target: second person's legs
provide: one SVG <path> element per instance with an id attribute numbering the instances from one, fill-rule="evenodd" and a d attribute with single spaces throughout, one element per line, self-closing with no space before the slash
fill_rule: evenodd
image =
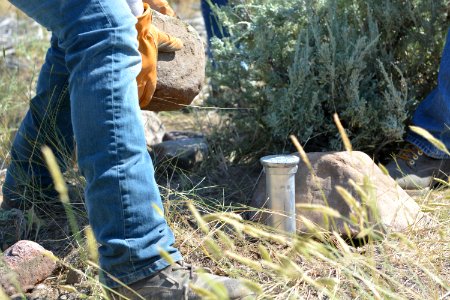
<path id="1" fill-rule="evenodd" d="M 425 100 L 421 102 L 416 111 L 413 118 L 413 123 L 414 125 L 425 129 L 430 132 L 433 136 L 442 141 L 449 150 L 450 148 L 450 63 L 450 34 L 448 34 L 445 47 L 442 55 L 438 78 L 438 86 Z M 435 147 L 429 142 L 416 134 L 410 133 L 407 138 L 407 141 L 417 146 L 427 155 L 432 158 L 439 159 L 450 159 L 450 156 L 449 156 Z"/>
<path id="2" fill-rule="evenodd" d="M 450 172 L 450 157 L 427 140 L 413 132 L 409 132 L 406 139 L 410 144 L 397 155 L 395 160 L 386 166 L 390 174 L 399 184 L 402 188 L 409 189 L 417 189 L 429 187 L 436 183 L 433 178 L 447 179 Z M 413 124 L 426 130 L 431 133 L 434 137 L 442 141 L 447 148 L 450 149 L 450 39 L 450 34 L 448 34 L 445 47 L 442 55 L 438 79 L 438 85 L 418 107 L 413 117 Z"/>

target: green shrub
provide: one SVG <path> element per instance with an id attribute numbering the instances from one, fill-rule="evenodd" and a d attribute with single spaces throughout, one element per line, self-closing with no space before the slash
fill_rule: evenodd
<path id="1" fill-rule="evenodd" d="M 382 0 L 378 1 L 360 0 L 249 0 L 238 2 L 217 12 L 220 21 L 229 33 L 230 37 L 211 41 L 214 63 L 209 72 L 214 91 L 207 101 L 209 105 L 230 109 L 223 110 L 226 121 L 218 130 L 222 147 L 238 159 L 255 156 L 268 151 L 282 151 L 289 134 L 294 134 L 311 150 L 341 150 L 340 138 L 331 116 L 338 113 L 356 149 L 372 153 L 381 146 L 401 140 L 405 132 L 405 127 L 416 105 L 435 85 L 441 52 L 448 24 L 448 13 L 447 0 Z"/>

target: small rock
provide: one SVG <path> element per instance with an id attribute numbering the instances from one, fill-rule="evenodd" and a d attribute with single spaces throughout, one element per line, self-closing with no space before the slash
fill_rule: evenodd
<path id="1" fill-rule="evenodd" d="M 74 270 L 70 269 L 67 274 L 66 280 L 65 283 L 69 285 L 72 285 L 80 283 L 82 281 L 83 275 L 78 272 L 77 272 Z"/>
<path id="2" fill-rule="evenodd" d="M 24 237 L 26 228 L 26 223 L 24 215 L 22 211 L 17 209 L 13 209 L 7 210 L 0 209 L 0 249 L 4 250 L 18 241 Z M 0 205 L 2 201 L 2 196 L 0 196 Z"/>
<path id="3" fill-rule="evenodd" d="M 172 132 L 167 132 L 163 137 L 163 141 L 177 140 L 191 138 L 204 138 L 204 135 L 200 133 L 196 132 L 184 131 L 170 131 Z"/>
<path id="4" fill-rule="evenodd" d="M 159 118 L 156 113 L 149 111 L 141 111 L 142 118 L 143 122 L 147 147 L 157 144 L 162 142 L 165 134 L 165 128 L 162 122 Z"/>
<path id="5" fill-rule="evenodd" d="M 48 289 L 47 285 L 43 284 L 39 284 L 35 286 L 34 291 L 41 290 L 43 290 Z"/>
<path id="6" fill-rule="evenodd" d="M 31 289 L 38 283 L 50 276 L 56 267 L 56 261 L 52 258 L 53 254 L 45 249 L 37 243 L 30 241 L 22 240 L 13 245 L 4 252 L 2 259 L 0 262 L 0 285 L 6 293 L 10 295 L 19 292 L 18 287 L 23 291 L 26 291 Z"/>
<path id="7" fill-rule="evenodd" d="M 369 179 L 373 187 L 375 203 L 379 214 L 378 219 L 383 227 L 395 231 L 402 231 L 416 224 L 424 225 L 433 223 L 431 219 L 421 211 L 419 205 L 402 189 L 396 183 L 392 178 L 384 174 L 368 155 L 355 151 L 351 154 L 343 152 L 311 153 L 307 154 L 316 175 L 315 179 L 304 162 L 300 162 L 298 171 L 295 176 L 295 200 L 297 204 L 307 204 L 328 206 L 336 210 L 344 217 L 350 218 L 352 210 L 337 191 L 336 187 L 340 186 L 349 191 L 361 205 L 361 198 L 349 181 L 352 180 L 361 186 L 365 178 Z M 308 231 L 306 227 L 298 216 L 303 216 L 323 228 L 336 230 L 343 235 L 347 235 L 344 225 L 345 221 L 341 218 L 334 219 L 336 227 L 331 228 L 333 222 L 326 223 L 320 211 L 297 209 L 297 231 L 302 232 Z M 266 189 L 265 176 L 261 176 L 258 183 L 250 205 L 258 208 L 263 207 L 266 200 Z M 360 228 L 347 223 L 350 227 L 352 236 L 359 233 Z M 368 217 L 371 222 L 375 221 L 370 212 Z M 264 220 L 265 216 L 254 216 Z M 329 205 L 324 201 L 324 195 Z"/>
<path id="8" fill-rule="evenodd" d="M 177 167 L 187 170 L 192 169 L 204 160 L 208 154 L 208 146 L 204 138 L 182 138 L 163 142 L 152 147 L 152 148 L 156 163 L 164 163 L 168 162 Z"/>
<path id="9" fill-rule="evenodd" d="M 31 293 L 26 295 L 28 300 L 41 300 L 58 299 L 59 295 L 60 295 L 59 291 L 55 288 L 44 284 L 40 284 L 35 287 Z"/>
<path id="10" fill-rule="evenodd" d="M 158 78 L 155 93 L 148 107 L 144 108 L 146 110 L 158 111 L 165 110 L 178 110 L 191 103 L 196 96 L 200 93 L 205 79 L 205 52 L 203 42 L 196 30 L 191 26 L 179 19 L 167 16 L 154 12 L 153 22 L 156 27 L 165 32 L 181 39 L 185 46 L 179 51 L 172 53 L 158 53 L 157 74 Z M 174 103 L 184 104 L 181 106 Z"/>

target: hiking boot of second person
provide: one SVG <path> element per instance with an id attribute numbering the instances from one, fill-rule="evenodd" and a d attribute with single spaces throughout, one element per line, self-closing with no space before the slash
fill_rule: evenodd
<path id="1" fill-rule="evenodd" d="M 407 190 L 422 189 L 429 187 L 432 187 L 438 183 L 435 179 L 436 178 L 448 181 L 448 176 L 450 173 L 450 160 L 436 159 L 429 157 L 418 148 L 412 145 L 408 145 L 405 149 L 401 150 L 400 153 L 394 156 L 392 161 L 385 166 L 392 178 L 396 180 L 400 187 Z"/>

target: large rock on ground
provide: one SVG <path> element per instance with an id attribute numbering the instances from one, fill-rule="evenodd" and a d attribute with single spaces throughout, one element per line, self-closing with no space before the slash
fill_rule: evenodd
<path id="1" fill-rule="evenodd" d="M 199 165 L 208 156 L 208 144 L 203 136 L 193 133 L 173 132 L 166 134 L 164 142 L 155 145 L 151 148 L 156 164 L 168 164 L 186 170 L 190 170 Z"/>
<path id="2" fill-rule="evenodd" d="M 374 221 L 373 214 L 369 214 L 369 220 L 393 231 L 402 231 L 415 224 L 423 224 L 431 221 L 426 215 L 421 212 L 419 206 L 405 191 L 400 188 L 392 178 L 384 174 L 369 156 L 361 152 L 330 152 L 326 153 L 308 153 L 316 177 L 311 173 L 304 162 L 300 162 L 298 171 L 295 177 L 295 198 L 296 204 L 307 204 L 328 206 L 339 212 L 342 216 L 349 218 L 353 211 L 337 191 L 336 187 L 340 186 L 346 189 L 361 204 L 362 200 L 355 189 L 349 182 L 352 180 L 360 186 L 364 183 L 365 178 L 370 180 L 373 190 L 374 198 L 379 215 L 378 219 Z M 341 218 L 334 219 L 336 227 L 332 228 L 332 222 L 326 223 L 322 213 L 318 210 L 307 210 L 297 207 L 297 230 L 301 232 L 308 231 L 299 217 L 301 215 L 325 229 L 336 230 L 343 235 L 347 235 L 344 225 L 345 221 Z M 261 176 L 258 183 L 250 205 L 254 207 L 264 207 L 266 200 L 266 188 L 265 177 Z M 361 229 L 347 222 L 351 229 L 351 235 L 357 235 Z M 327 199 L 328 205 L 325 201 L 323 195 Z M 266 216 L 259 215 L 262 219 Z"/>
<path id="3" fill-rule="evenodd" d="M 153 98 L 148 106 L 142 109 L 155 111 L 168 110 L 177 110 L 191 103 L 194 98 L 200 93 L 205 77 L 205 51 L 203 43 L 200 37 L 194 28 L 183 21 L 154 12 L 153 22 L 157 28 L 182 40 L 185 46 L 182 49 L 173 53 L 158 53 L 157 76 L 157 85 Z M 177 102 L 183 105 L 177 105 L 173 102 Z"/>
<path id="4" fill-rule="evenodd" d="M 21 291 L 17 289 L 18 284 L 23 293 L 24 292 L 32 288 L 38 283 L 44 280 L 53 273 L 56 267 L 56 261 L 52 258 L 53 254 L 45 249 L 37 243 L 30 241 L 23 240 L 18 242 L 6 250 L 0 260 L 0 286 L 8 295 L 12 295 Z"/>

